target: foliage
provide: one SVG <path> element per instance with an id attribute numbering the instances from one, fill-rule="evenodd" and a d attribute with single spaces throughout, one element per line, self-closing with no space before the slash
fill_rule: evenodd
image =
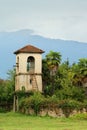
<path id="1" fill-rule="evenodd" d="M 44 75 L 45 74 L 47 78 L 47 79 L 48 82 L 49 79 L 50 84 L 47 82 L 44 82 L 45 83 L 45 86 L 50 86 L 51 88 L 50 94 L 51 96 L 54 92 L 55 91 L 54 78 L 58 69 L 59 65 L 61 61 L 61 56 L 59 52 L 55 52 L 51 51 L 46 55 L 46 59 L 43 60 L 45 61 L 43 65 L 44 65 L 43 69 L 44 70 L 48 70 L 47 71 L 43 71 L 44 74 L 43 73 L 43 77 L 44 76 L 43 79 L 45 81 L 44 79 L 46 79 L 46 78 L 44 78 L 45 76 Z M 46 91 L 48 89 L 45 88 L 44 90 Z M 46 69 L 44 69 L 45 68 L 46 66 Z"/>
<path id="2" fill-rule="evenodd" d="M 47 95 L 52 96 L 53 94 L 57 94 L 59 97 L 59 99 L 65 99 L 69 98 L 81 101 L 85 99 L 86 97 L 85 89 L 83 88 L 84 84 L 83 79 L 86 78 L 87 78 L 86 71 L 87 66 L 86 68 L 87 62 L 86 64 L 87 59 L 80 59 L 78 63 L 76 65 L 75 63 L 71 65 L 69 65 L 69 61 L 68 60 L 64 62 L 61 64 L 60 65 L 55 75 L 54 75 L 50 77 L 50 74 L 47 76 L 51 78 L 50 79 L 47 85 L 45 85 L 44 90 L 44 94 Z"/>
<path id="3" fill-rule="evenodd" d="M 44 98 L 39 92 L 35 92 L 34 95 L 33 95 L 28 98 L 22 98 L 20 101 L 19 106 L 21 109 L 24 105 L 25 109 L 26 109 L 30 107 L 34 109 L 36 116 L 40 108 L 41 104 L 42 103 Z"/>
<path id="4" fill-rule="evenodd" d="M 14 78 L 15 74 L 15 70 L 9 70 L 8 73 L 8 79 L 6 80 L 2 80 L 1 78 L 0 83 L 0 103 L 1 107 L 3 110 L 8 108 L 5 108 L 9 106 L 10 109 L 10 105 L 14 104 L 13 103 L 13 99 L 14 91 L 15 83 Z M 5 106 L 4 108 L 2 107 Z"/>
<path id="5" fill-rule="evenodd" d="M 64 109 L 68 108 L 71 109 L 79 109 L 83 108 L 83 103 L 79 102 L 75 100 L 71 100 L 69 99 L 67 100 L 61 100 L 58 105 L 60 107 Z"/>
<path id="6" fill-rule="evenodd" d="M 14 94 L 18 96 L 19 99 L 24 97 L 28 97 L 34 94 L 34 93 L 35 92 L 31 91 L 19 90 L 14 93 Z"/>
<path id="7" fill-rule="evenodd" d="M 72 87 L 66 87 L 60 90 L 57 90 L 55 93 L 55 94 L 59 100 L 68 99 L 73 99 L 77 101 L 83 102 L 86 98 L 85 94 L 85 90 L 83 88 L 79 88 L 74 86 Z"/>
<path id="8" fill-rule="evenodd" d="M 3 101 L 6 102 L 12 102 L 13 98 L 12 100 L 13 94 L 13 89 L 9 81 L 4 81 L 4 79 L 2 83 L 0 83 L 0 100 L 1 104 Z"/>
<path id="9" fill-rule="evenodd" d="M 82 102 L 72 99 L 65 99 L 59 100 L 56 95 L 53 95 L 51 98 L 50 96 L 45 98 L 44 96 L 39 93 L 35 92 L 37 93 L 33 93 L 35 94 L 31 96 L 26 98 L 23 98 L 20 100 L 19 107 L 20 112 L 23 108 L 25 111 L 31 109 L 31 107 L 34 111 L 36 115 L 38 114 L 40 110 L 45 108 L 47 109 L 54 108 L 58 107 L 56 108 L 62 108 L 65 112 L 66 117 L 67 115 L 67 111 L 69 111 L 73 109 L 77 109 L 79 110 L 83 108 L 86 108 L 87 106 L 87 102 Z"/>
<path id="10" fill-rule="evenodd" d="M 61 56 L 59 52 L 56 52 L 50 51 L 46 56 L 47 63 L 49 67 L 49 69 L 51 69 L 55 67 L 55 66 L 60 64 L 61 58 Z"/>
<path id="11" fill-rule="evenodd" d="M 87 98 L 87 93 L 84 87 L 84 80 L 82 79 L 86 79 L 85 82 L 86 85 L 87 75 L 87 58 L 78 59 L 80 60 L 76 63 L 74 63 L 71 65 L 70 66 L 69 61 L 68 58 L 65 62 L 61 63 L 61 56 L 60 52 L 56 52 L 50 51 L 43 60 L 42 63 L 42 69 L 43 87 L 43 96 L 39 93 L 35 93 L 28 91 L 30 92 L 25 92 L 24 86 L 22 87 L 23 89 L 22 91 L 18 91 L 15 93 L 15 69 L 11 70 L 8 70 L 7 74 L 8 76 L 7 80 L 0 80 L 0 104 L 3 103 L 8 104 L 13 102 L 13 95 L 16 94 L 19 98 L 20 102 L 20 107 L 22 107 L 22 104 L 27 110 L 27 107 L 32 106 L 35 111 L 36 115 L 40 108 L 40 107 L 46 105 L 46 106 L 50 106 L 50 104 L 57 104 L 59 100 L 70 100 L 70 101 L 74 100 L 77 102 L 84 102 L 85 106 L 87 106 L 87 103 L 85 102 Z M 23 104 L 24 102 L 24 106 Z"/>
<path id="12" fill-rule="evenodd" d="M 50 80 L 51 82 L 50 77 L 49 73 L 50 75 L 50 73 L 47 63 L 46 59 L 43 59 L 42 62 L 42 75 L 43 83 L 43 87 L 45 87 L 47 85 L 49 85 Z M 43 88 L 43 89 L 44 89 L 45 88 Z"/>

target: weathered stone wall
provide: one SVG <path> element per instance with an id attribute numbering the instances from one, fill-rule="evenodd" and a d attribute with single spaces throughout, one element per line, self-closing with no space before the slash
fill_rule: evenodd
<path id="1" fill-rule="evenodd" d="M 66 109 L 58 108 L 41 108 L 37 114 L 39 116 L 44 116 L 57 117 L 57 118 L 62 117 L 68 117 L 78 114 L 82 113 L 86 113 L 87 115 L 87 109 L 85 108 L 84 108 L 80 110 L 67 108 Z M 35 115 L 34 109 L 30 108 L 25 110 L 23 109 L 19 110 L 23 113 L 31 115 Z"/>

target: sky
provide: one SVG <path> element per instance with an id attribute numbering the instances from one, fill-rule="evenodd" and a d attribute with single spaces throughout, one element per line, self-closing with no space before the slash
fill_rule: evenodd
<path id="1" fill-rule="evenodd" d="M 87 0 L 0 0 L 0 32 L 7 31 L 12 31 L 24 29 L 29 29 L 34 30 L 35 34 L 38 34 L 46 37 L 58 39 L 73 40 L 77 41 L 86 42 L 87 44 Z"/>

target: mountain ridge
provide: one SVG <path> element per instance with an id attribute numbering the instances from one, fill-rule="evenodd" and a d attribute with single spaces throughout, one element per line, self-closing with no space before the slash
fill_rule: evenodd
<path id="1" fill-rule="evenodd" d="M 60 53 L 62 56 L 62 61 L 64 61 L 68 58 L 71 64 L 74 62 L 78 62 L 78 59 L 83 58 L 87 58 L 87 43 L 75 41 L 69 40 L 56 39 L 48 38 L 41 36 L 37 34 L 32 30 L 24 29 L 26 30 L 20 30 L 12 32 L 0 32 L 0 43 L 1 47 L 0 56 L 1 61 L 0 74 L 0 78 L 6 78 L 7 76 L 6 74 L 8 70 L 13 68 L 13 66 L 15 63 L 15 55 L 12 53 L 15 51 L 29 44 L 30 44 L 39 48 L 45 51 L 45 53 L 43 55 L 43 59 L 45 55 L 51 50 L 60 52 Z"/>

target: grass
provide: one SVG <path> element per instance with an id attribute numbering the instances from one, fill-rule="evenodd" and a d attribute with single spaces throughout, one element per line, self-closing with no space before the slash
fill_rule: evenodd
<path id="1" fill-rule="evenodd" d="M 72 118 L 59 118 L 43 117 L 38 117 L 34 116 L 22 115 L 24 114 L 9 112 L 11 113 L 0 113 L 0 130 L 87 130 L 87 115 L 85 114 L 86 115 L 81 115 L 75 116 Z"/>

